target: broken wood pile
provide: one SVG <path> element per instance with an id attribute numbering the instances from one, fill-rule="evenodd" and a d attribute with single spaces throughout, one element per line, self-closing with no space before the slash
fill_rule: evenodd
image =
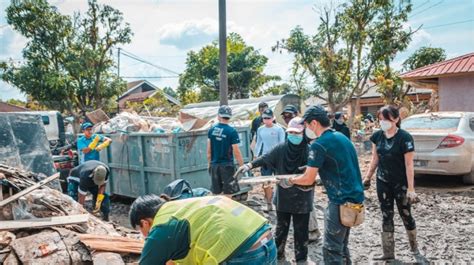
<path id="1" fill-rule="evenodd" d="M 46 186 L 49 181 L 56 179 L 56 175 L 42 180 L 37 179 L 35 174 L 6 166 L 0 164 L 0 264 L 125 264 L 137 262 L 143 246 L 143 242 L 138 233 L 129 229 L 122 227 L 115 228 L 113 224 L 104 222 L 95 216 L 90 214 L 78 203 L 68 196 Z"/>

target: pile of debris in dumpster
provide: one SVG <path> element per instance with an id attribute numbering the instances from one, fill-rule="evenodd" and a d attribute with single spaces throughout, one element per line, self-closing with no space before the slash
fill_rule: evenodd
<path id="1" fill-rule="evenodd" d="M 209 129 L 216 120 L 214 119 L 201 119 L 183 112 L 180 113 L 178 118 L 170 117 L 151 117 L 141 116 L 133 112 L 121 112 L 113 118 L 107 120 L 103 120 L 96 123 L 93 130 L 94 133 L 103 133 L 108 134 L 124 132 L 124 133 L 135 132 L 171 133 L 185 132 L 189 131 Z M 234 126 L 248 126 L 251 121 L 243 120 L 234 120 L 230 122 Z"/>
<path id="2" fill-rule="evenodd" d="M 137 262 L 143 246 L 143 242 L 138 232 L 103 221 L 87 212 L 81 205 L 66 195 L 45 185 L 57 176 L 52 176 L 39 182 L 34 178 L 35 174 L 15 168 L 0 165 L 0 264 L 80 264 L 84 263 L 103 264 L 128 264 Z"/>

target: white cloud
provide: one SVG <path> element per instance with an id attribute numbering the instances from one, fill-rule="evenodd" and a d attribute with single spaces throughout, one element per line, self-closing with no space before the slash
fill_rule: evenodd
<path id="1" fill-rule="evenodd" d="M 219 28 L 217 19 L 208 18 L 210 17 L 197 20 L 188 20 L 178 23 L 169 23 L 162 26 L 158 31 L 160 38 L 160 44 L 173 46 L 181 50 L 186 50 L 204 45 L 218 39 L 218 32 Z M 236 26 L 236 23 L 231 21 L 227 22 L 228 32 L 242 32 L 244 28 Z"/>
<path id="2" fill-rule="evenodd" d="M 177 47 L 179 49 L 185 50 L 210 42 L 214 40 L 218 37 L 218 23 L 215 19 L 205 18 L 201 20 L 190 20 L 179 23 L 166 24 L 157 31 L 160 36 L 160 43 L 164 45 L 168 45 Z"/>
<path id="3" fill-rule="evenodd" d="M 20 91 L 16 88 L 2 81 L 0 81 L 0 99 L 2 100 L 15 99 L 26 100 L 26 96 Z"/>

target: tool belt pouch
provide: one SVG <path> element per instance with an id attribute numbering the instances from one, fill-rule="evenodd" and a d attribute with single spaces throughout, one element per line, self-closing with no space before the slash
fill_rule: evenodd
<path id="1" fill-rule="evenodd" d="M 352 227 L 357 226 L 363 223 L 364 219 L 365 208 L 363 204 L 356 204 L 348 202 L 344 204 L 339 206 L 340 208 L 340 218 L 341 224 L 347 227 Z"/>

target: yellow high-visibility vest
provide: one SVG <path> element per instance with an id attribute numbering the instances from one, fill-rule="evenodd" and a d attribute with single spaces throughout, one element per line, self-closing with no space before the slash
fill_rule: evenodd
<path id="1" fill-rule="evenodd" d="M 267 223 L 267 220 L 256 212 L 247 207 L 224 196 L 209 196 L 205 197 L 187 199 L 167 202 L 160 208 L 154 219 L 152 227 L 166 223 L 172 218 L 179 220 L 187 220 L 190 226 L 190 243 L 188 255 L 184 259 L 174 261 L 178 264 L 218 264 L 224 261 L 229 257 L 248 239 Z"/>

